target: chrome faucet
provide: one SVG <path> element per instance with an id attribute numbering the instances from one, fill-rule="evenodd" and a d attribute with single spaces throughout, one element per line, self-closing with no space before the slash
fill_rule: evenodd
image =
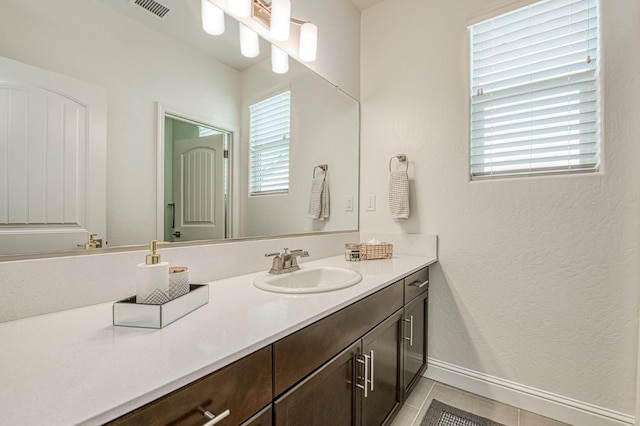
<path id="1" fill-rule="evenodd" d="M 300 249 L 289 252 L 288 248 L 284 248 L 284 253 L 271 253 L 265 254 L 265 257 L 274 257 L 272 266 L 268 273 L 275 274 L 279 274 L 291 272 L 301 269 L 297 263 L 297 257 L 309 257 L 309 252 Z"/>

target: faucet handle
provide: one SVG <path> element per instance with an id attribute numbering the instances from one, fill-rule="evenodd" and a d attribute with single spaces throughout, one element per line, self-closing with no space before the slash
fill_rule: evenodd
<path id="1" fill-rule="evenodd" d="M 280 256 L 280 253 L 279 252 L 275 252 L 273 253 L 267 253 L 264 255 L 265 257 Z"/>

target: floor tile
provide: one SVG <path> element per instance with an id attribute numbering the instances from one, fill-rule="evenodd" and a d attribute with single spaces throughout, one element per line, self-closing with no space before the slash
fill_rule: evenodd
<path id="1" fill-rule="evenodd" d="M 568 424 L 552 419 L 545 417 L 539 415 L 525 410 L 520 410 L 520 426 L 568 426 Z"/>
<path id="2" fill-rule="evenodd" d="M 408 405 L 404 405 L 401 409 L 396 417 L 390 426 L 411 426 L 418 415 L 419 409 Z"/>
<path id="3" fill-rule="evenodd" d="M 429 393 L 435 385 L 434 381 L 423 377 L 419 381 L 415 387 L 405 403 L 405 405 L 409 405 L 418 409 L 422 406 L 426 399 Z"/>

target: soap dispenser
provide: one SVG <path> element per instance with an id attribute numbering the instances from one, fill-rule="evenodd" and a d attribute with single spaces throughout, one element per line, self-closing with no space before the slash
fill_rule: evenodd
<path id="1" fill-rule="evenodd" d="M 150 253 L 146 255 L 145 262 L 137 265 L 136 276 L 137 281 L 136 283 L 137 289 L 136 302 L 144 304 L 161 304 L 169 301 L 169 262 L 161 262 L 161 258 L 157 251 L 158 244 L 168 244 L 165 242 L 159 242 L 156 240 L 151 240 L 149 244 L 149 249 Z"/>

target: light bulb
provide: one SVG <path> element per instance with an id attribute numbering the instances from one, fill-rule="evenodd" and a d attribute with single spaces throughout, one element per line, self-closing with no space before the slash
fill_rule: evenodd
<path id="1" fill-rule="evenodd" d="M 309 22 L 301 25 L 300 36 L 299 55 L 300 59 L 306 62 L 312 62 L 316 59 L 317 47 L 317 35 L 318 31 L 317 26 Z"/>
<path id="2" fill-rule="evenodd" d="M 252 4 L 252 0 L 228 0 L 228 7 L 230 12 L 237 17 L 249 17 L 251 14 Z"/>
<path id="3" fill-rule="evenodd" d="M 219 35 L 225 32 L 225 23 L 224 12 L 218 7 L 208 0 L 201 0 L 202 25 L 205 32 L 212 35 Z"/>
<path id="4" fill-rule="evenodd" d="M 272 72 L 279 74 L 283 74 L 288 72 L 289 68 L 288 54 L 273 44 L 271 48 L 271 52 Z"/>
<path id="5" fill-rule="evenodd" d="M 270 34 L 273 39 L 277 41 L 287 41 L 289 38 L 290 25 L 291 5 L 290 0 L 273 0 L 271 4 L 271 11 Z"/>
<path id="6" fill-rule="evenodd" d="M 259 41 L 257 33 L 251 29 L 239 22 L 240 38 L 240 42 L 241 52 L 243 56 L 251 58 L 258 56 L 259 52 Z"/>

